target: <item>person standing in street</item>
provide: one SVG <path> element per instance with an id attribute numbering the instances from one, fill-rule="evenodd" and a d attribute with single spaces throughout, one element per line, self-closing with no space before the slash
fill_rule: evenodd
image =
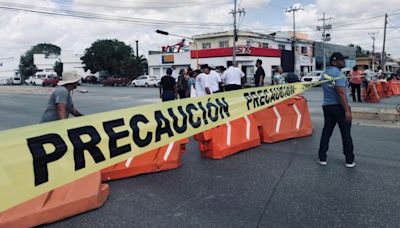
<path id="1" fill-rule="evenodd" d="M 254 79 L 255 85 L 256 87 L 263 86 L 264 84 L 265 72 L 262 66 L 262 60 L 258 59 L 256 61 L 256 65 L 257 69 L 254 76 L 255 77 Z"/>
<path id="2" fill-rule="evenodd" d="M 178 96 L 177 91 L 176 82 L 172 75 L 173 70 L 170 68 L 168 68 L 165 76 L 162 77 L 161 80 L 159 88 L 160 92 L 160 97 L 162 100 L 163 101 L 175 100 L 177 97 Z"/>
<path id="3" fill-rule="evenodd" d="M 67 119 L 70 113 L 74 116 L 83 116 L 75 107 L 72 100 L 71 92 L 76 89 L 79 81 L 81 77 L 74 71 L 63 72 L 63 80 L 58 83 L 59 87 L 54 90 L 49 99 L 47 107 L 41 119 L 40 123 L 66 119 Z"/>
<path id="4" fill-rule="evenodd" d="M 228 63 L 228 67 L 224 72 L 222 76 L 222 79 L 225 85 L 225 91 L 229 91 L 241 89 L 243 85 L 243 81 L 242 78 L 246 76 L 245 75 L 239 68 L 235 66 L 235 63 L 229 62 Z"/>
<path id="5" fill-rule="evenodd" d="M 181 69 L 179 73 L 178 80 L 178 90 L 179 98 L 182 99 L 186 98 L 186 93 L 188 89 L 187 80 L 188 79 L 187 75 L 187 71 L 185 69 Z"/>
<path id="6" fill-rule="evenodd" d="M 204 73 L 206 73 L 208 77 L 210 88 L 212 92 L 213 93 L 217 93 L 222 92 L 222 82 L 221 77 L 219 73 L 212 69 L 207 65 L 204 69 Z"/>
<path id="7" fill-rule="evenodd" d="M 361 97 L 361 85 L 362 81 L 361 77 L 361 72 L 359 71 L 357 66 L 355 66 L 354 65 L 353 70 L 350 74 L 350 84 L 352 91 L 352 97 L 354 102 L 359 101 L 357 102 L 362 102 Z"/>
<path id="8" fill-rule="evenodd" d="M 206 74 L 207 71 L 205 66 L 202 67 L 203 71 L 203 72 L 198 75 L 197 75 L 196 79 L 195 88 L 197 97 L 204 96 L 211 94 L 213 94 L 212 93 L 209 82 L 209 75 Z"/>
<path id="9" fill-rule="evenodd" d="M 275 69 L 275 73 L 273 77 L 274 85 L 278 85 L 285 84 L 285 79 L 282 74 L 283 74 L 283 70 L 281 66 L 279 66 Z"/>
<path id="10" fill-rule="evenodd" d="M 318 163 L 323 166 L 327 165 L 327 152 L 329 148 L 329 141 L 336 124 L 338 124 L 341 132 L 343 146 L 343 150 L 346 160 L 346 168 L 351 168 L 355 167 L 353 150 L 354 150 L 351 134 L 351 129 L 352 115 L 350 107 L 348 103 L 347 92 L 348 84 L 347 78 L 342 75 L 341 70 L 345 65 L 345 58 L 340 52 L 334 52 L 330 58 L 330 66 L 323 74 L 321 78 L 323 80 L 330 80 L 330 81 L 323 83 L 323 103 L 324 125 L 320 142 Z"/>

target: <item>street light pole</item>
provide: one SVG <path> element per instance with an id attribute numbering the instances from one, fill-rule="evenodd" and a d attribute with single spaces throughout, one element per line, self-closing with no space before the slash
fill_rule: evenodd
<path id="1" fill-rule="evenodd" d="M 173 36 L 186 39 L 192 40 L 195 47 L 196 55 L 196 66 L 197 64 L 196 68 L 199 69 L 199 60 L 198 47 L 196 42 L 194 38 L 193 37 L 189 37 L 173 34 L 170 33 L 162 30 L 156 30 L 155 32 L 159 34 L 165 35 L 168 36 Z"/>

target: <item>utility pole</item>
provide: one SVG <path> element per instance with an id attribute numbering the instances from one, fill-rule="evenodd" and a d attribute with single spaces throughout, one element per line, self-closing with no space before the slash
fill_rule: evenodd
<path id="1" fill-rule="evenodd" d="M 138 45 L 139 41 L 137 39 L 136 42 L 136 56 L 139 57 L 139 43 Z"/>
<path id="2" fill-rule="evenodd" d="M 317 26 L 317 30 L 320 31 L 320 30 L 324 31 L 322 33 L 323 51 L 323 69 L 325 72 L 326 68 L 326 53 L 325 42 L 330 41 L 331 38 L 329 33 L 327 33 L 327 30 L 331 30 L 332 29 L 332 25 L 330 24 L 326 24 L 326 21 L 334 19 L 332 17 L 326 18 L 325 13 L 324 11 L 323 14 L 323 18 L 317 20 L 323 22 L 322 28 L 321 26 Z"/>
<path id="3" fill-rule="evenodd" d="M 372 51 L 372 71 L 375 71 L 375 43 L 376 37 L 374 36 L 378 34 L 378 32 L 370 32 L 372 33 L 368 33 L 372 40 L 373 40 Z"/>
<path id="4" fill-rule="evenodd" d="M 233 35 L 233 62 L 236 62 L 236 43 L 238 39 L 237 30 L 237 18 L 236 16 L 238 13 L 240 17 L 242 14 L 245 15 L 245 10 L 244 8 L 240 9 L 237 9 L 237 0 L 234 0 L 234 10 L 233 10 L 229 13 L 232 14 L 234 18 L 233 23 L 234 30 Z"/>
<path id="5" fill-rule="evenodd" d="M 292 45 L 293 57 L 294 73 L 296 73 L 296 32 L 295 17 L 295 13 L 300 10 L 304 10 L 303 9 L 302 7 L 296 7 L 292 6 L 284 11 L 286 12 L 284 13 L 292 13 L 293 15 L 293 28 Z"/>
<path id="6" fill-rule="evenodd" d="M 386 54 L 385 52 L 386 38 L 386 31 L 388 22 L 387 21 L 388 16 L 386 12 L 385 16 L 384 29 L 383 47 L 383 49 L 381 55 L 381 66 L 383 71 L 385 71 Z"/>

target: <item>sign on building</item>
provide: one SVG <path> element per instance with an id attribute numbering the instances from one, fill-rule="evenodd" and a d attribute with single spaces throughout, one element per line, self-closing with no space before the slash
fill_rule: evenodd
<path id="1" fill-rule="evenodd" d="M 173 64 L 174 62 L 174 55 L 162 55 L 162 64 Z"/>

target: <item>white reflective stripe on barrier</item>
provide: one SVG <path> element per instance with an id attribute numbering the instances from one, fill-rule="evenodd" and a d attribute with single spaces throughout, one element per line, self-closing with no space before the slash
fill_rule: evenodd
<path id="1" fill-rule="evenodd" d="M 293 107 L 297 115 L 296 128 L 298 131 L 300 128 L 301 120 L 302 116 L 298 109 L 297 105 L 295 104 L 294 103 Z"/>
<path id="2" fill-rule="evenodd" d="M 167 161 L 173 148 L 174 144 L 174 142 L 170 143 L 169 143 L 165 154 L 163 158 L 165 162 L 166 161 Z"/>
<path id="3" fill-rule="evenodd" d="M 230 122 L 228 122 L 226 123 L 227 129 L 227 140 L 226 144 L 229 145 L 231 145 L 231 126 Z"/>
<path id="4" fill-rule="evenodd" d="M 250 132 L 251 122 L 249 118 L 247 117 L 249 116 L 244 116 L 244 118 L 246 122 L 246 139 L 248 139 L 249 141 L 250 137 Z"/>
<path id="5" fill-rule="evenodd" d="M 131 157 L 126 161 L 125 166 L 126 167 L 128 168 L 130 165 L 133 159 L 133 157 Z"/>
<path id="6" fill-rule="evenodd" d="M 278 110 L 277 109 L 275 105 L 273 108 L 273 110 L 277 118 L 276 129 L 276 133 L 279 133 L 280 129 L 281 121 L 281 117 Z"/>

